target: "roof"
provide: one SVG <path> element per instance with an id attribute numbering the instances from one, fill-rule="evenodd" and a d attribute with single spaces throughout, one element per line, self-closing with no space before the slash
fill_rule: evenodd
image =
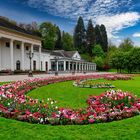
<path id="1" fill-rule="evenodd" d="M 2 27 L 15 31 L 25 34 L 29 35 L 40 38 L 40 37 L 28 31 L 27 31 L 24 29 L 18 26 L 13 23 L 12 23 L 6 19 L 5 19 L 2 17 L 0 17 L 0 27 Z"/>
<path id="2" fill-rule="evenodd" d="M 70 51 L 58 50 L 54 50 L 56 51 L 52 51 L 51 54 L 52 55 L 54 55 L 62 57 L 72 58 L 73 56 L 77 51 Z"/>

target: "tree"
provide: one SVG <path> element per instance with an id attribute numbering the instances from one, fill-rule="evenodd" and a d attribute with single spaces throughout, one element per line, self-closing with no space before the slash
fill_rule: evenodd
<path id="1" fill-rule="evenodd" d="M 85 38 L 86 39 L 85 29 L 84 22 L 82 17 L 79 17 L 77 24 L 74 31 L 74 45 L 75 49 L 76 49 L 81 53 L 82 53 L 86 50 L 85 46 L 86 48 L 85 42 L 86 42 Z"/>
<path id="2" fill-rule="evenodd" d="M 60 50 L 62 49 L 62 42 L 61 38 L 62 40 L 61 36 L 61 32 L 58 26 L 56 28 L 56 34 L 57 38 L 55 46 L 55 49 Z"/>
<path id="3" fill-rule="evenodd" d="M 121 73 L 122 72 L 122 68 L 123 70 L 125 66 L 125 58 L 123 54 L 124 53 L 120 51 L 116 51 L 116 53 L 115 51 L 113 55 L 112 55 L 110 63 L 111 63 L 112 67 L 116 68 L 118 70 L 116 71 Z"/>
<path id="4" fill-rule="evenodd" d="M 87 46 L 87 50 L 90 56 L 92 56 L 92 51 L 94 47 L 95 43 L 95 30 L 92 23 L 92 22 L 91 18 L 88 23 L 88 25 L 86 35 Z"/>
<path id="5" fill-rule="evenodd" d="M 73 38 L 69 33 L 65 33 L 63 30 L 62 39 L 62 49 L 67 51 L 71 51 L 74 50 L 73 45 Z"/>
<path id="6" fill-rule="evenodd" d="M 94 60 L 95 64 L 96 62 L 97 68 L 98 70 L 102 70 L 104 65 L 104 62 L 102 57 L 98 57 L 96 56 Z"/>
<path id="7" fill-rule="evenodd" d="M 102 39 L 101 45 L 104 52 L 107 52 L 108 50 L 108 39 L 106 29 L 106 28 L 103 24 L 100 26 L 100 30 Z"/>
<path id="8" fill-rule="evenodd" d="M 96 45 L 92 50 L 93 55 L 98 57 L 102 57 L 102 59 L 105 55 L 103 50 L 101 46 L 100 45 Z"/>
<path id="9" fill-rule="evenodd" d="M 129 68 L 130 72 L 133 71 L 138 71 L 136 70 L 140 71 L 140 48 L 133 48 L 132 50 L 131 48 L 129 55 L 129 59 L 128 63 L 130 63 L 129 66 L 131 63 L 131 68 Z M 127 63 L 127 65 L 128 65 L 128 64 Z"/>
<path id="10" fill-rule="evenodd" d="M 126 38 L 126 40 L 125 38 L 119 46 L 120 49 L 124 51 L 130 51 L 134 46 L 132 45 L 134 45 L 133 41 L 129 38 Z"/>
<path id="11" fill-rule="evenodd" d="M 56 26 L 49 22 L 45 22 L 41 24 L 39 30 L 42 36 L 43 42 L 43 47 L 50 50 L 54 50 L 57 38 L 57 30 Z"/>
<path id="12" fill-rule="evenodd" d="M 107 52 L 108 50 L 108 39 L 106 29 L 104 25 L 99 26 L 101 25 L 96 25 L 95 28 L 96 42 L 96 44 L 100 44 L 104 52 Z"/>
<path id="13" fill-rule="evenodd" d="M 102 45 L 102 36 L 100 31 L 100 27 L 101 26 L 97 25 L 95 27 L 95 32 L 96 44 L 98 44 Z"/>

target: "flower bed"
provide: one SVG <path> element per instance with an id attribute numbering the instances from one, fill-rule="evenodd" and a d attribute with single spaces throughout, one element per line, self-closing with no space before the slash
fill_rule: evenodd
<path id="1" fill-rule="evenodd" d="M 101 122 L 106 122 L 115 120 L 119 120 L 125 118 L 131 117 L 139 114 L 140 112 L 140 100 L 139 100 L 134 96 L 127 92 L 125 93 L 121 91 L 116 91 L 112 90 L 102 94 L 99 96 L 90 96 L 87 101 L 88 105 L 88 107 L 86 108 L 74 110 L 75 109 L 62 108 L 58 108 L 55 101 L 53 99 L 49 99 L 45 102 L 44 100 L 39 101 L 38 99 L 33 99 L 27 96 L 26 94 L 30 91 L 36 88 L 49 84 L 53 83 L 66 81 L 71 80 L 93 78 L 98 78 L 101 76 L 97 75 L 88 75 L 86 76 L 77 76 L 61 77 L 57 77 L 37 79 L 21 81 L 17 81 L 17 82 L 1 86 L 0 89 L 0 115 L 7 118 L 18 119 L 16 120 L 24 121 L 32 123 L 49 124 L 55 125 L 78 124 L 89 124 Z"/>
<path id="2" fill-rule="evenodd" d="M 92 78 L 92 81 L 90 80 L 91 81 L 87 80 L 78 80 L 73 83 L 74 86 L 85 88 L 115 88 L 115 86 L 109 83 L 105 82 L 94 82 Z"/>
<path id="3" fill-rule="evenodd" d="M 125 75 L 120 74 L 116 75 L 108 75 L 104 77 L 105 79 L 110 80 L 115 80 L 113 81 L 118 80 L 132 80 L 132 76 L 128 75 Z"/>

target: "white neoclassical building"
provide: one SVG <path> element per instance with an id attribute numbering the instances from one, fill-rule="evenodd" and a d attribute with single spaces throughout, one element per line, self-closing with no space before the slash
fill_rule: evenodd
<path id="1" fill-rule="evenodd" d="M 87 62 L 81 59 L 81 57 L 77 51 L 68 51 L 60 50 L 50 51 L 42 49 L 41 42 L 41 38 L 32 34 L 21 28 L 13 24 L 2 18 L 0 18 L 0 71 L 12 71 L 10 72 L 19 71 L 29 71 L 30 69 L 30 64 L 29 53 L 30 51 L 33 55 L 33 56 L 31 60 L 31 69 L 34 71 L 55 72 L 53 71 L 66 72 L 73 72 L 71 71 L 78 72 L 91 72 L 96 71 L 96 65 L 95 63 Z"/>

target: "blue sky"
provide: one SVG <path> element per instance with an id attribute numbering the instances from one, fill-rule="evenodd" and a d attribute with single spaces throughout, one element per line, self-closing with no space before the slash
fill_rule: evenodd
<path id="1" fill-rule="evenodd" d="M 109 39 L 113 41 L 115 44 L 119 44 L 124 38 L 129 37 L 134 41 L 135 45 L 139 45 L 140 47 L 140 0 L 0 0 L 0 15 L 3 16 L 9 17 L 9 18 L 17 21 L 18 22 L 22 22 L 29 23 L 33 21 L 40 23 L 44 21 L 49 21 L 53 23 L 58 25 L 61 29 L 68 32 L 73 33 L 74 27 L 76 23 L 78 17 L 81 16 L 84 18 L 85 24 L 87 24 L 87 21 L 91 18 L 95 25 L 96 24 L 103 24 L 106 26 L 108 34 Z"/>

